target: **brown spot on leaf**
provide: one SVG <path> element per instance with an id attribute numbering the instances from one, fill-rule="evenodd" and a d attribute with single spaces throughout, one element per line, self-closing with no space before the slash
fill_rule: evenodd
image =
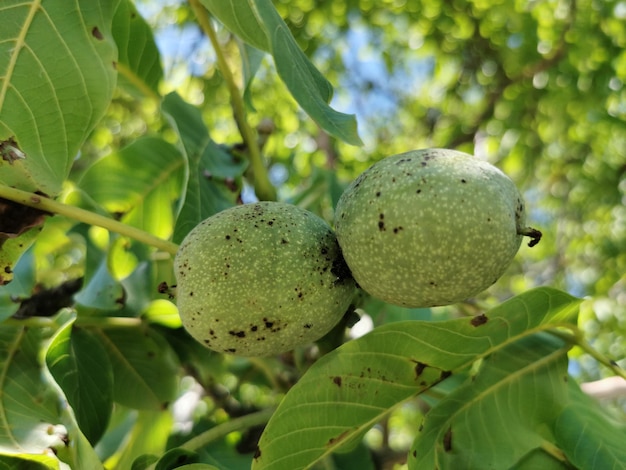
<path id="1" fill-rule="evenodd" d="M 104 38 L 103 34 L 102 33 L 97 26 L 94 26 L 92 29 L 92 36 L 99 40 L 103 40 Z"/>
<path id="2" fill-rule="evenodd" d="M 445 452 L 450 452 L 452 449 L 452 432 L 451 427 L 449 427 L 444 436 L 443 441 L 443 447 Z"/>
<path id="3" fill-rule="evenodd" d="M 418 377 L 419 377 L 428 366 L 427 364 L 421 362 L 417 362 L 415 368 L 416 379 Z"/>
<path id="4" fill-rule="evenodd" d="M 451 376 L 452 374 L 452 372 L 450 371 L 442 371 L 440 375 L 440 380 L 443 380 Z"/>
<path id="5" fill-rule="evenodd" d="M 349 429 L 340 434 L 336 437 L 330 438 L 327 443 L 327 446 L 332 446 L 345 439 L 349 433 Z"/>
<path id="6" fill-rule="evenodd" d="M 14 137 L 10 137 L 4 141 L 0 141 L 0 156 L 2 160 L 7 161 L 11 166 L 16 161 L 25 159 L 26 155 L 22 152 Z"/>
<path id="7" fill-rule="evenodd" d="M 115 303 L 123 307 L 124 306 L 126 305 L 127 295 L 126 290 L 124 289 L 122 289 L 121 294 L 118 298 L 115 299 Z"/>
<path id="8" fill-rule="evenodd" d="M 336 376 L 332 378 L 333 383 L 339 387 L 341 387 L 342 383 L 342 381 L 341 377 L 337 376 Z"/>
<path id="9" fill-rule="evenodd" d="M 261 455 L 261 451 L 259 447 L 257 446 L 253 457 L 255 460 L 259 458 Z"/>
<path id="10" fill-rule="evenodd" d="M 473 317 L 472 318 L 470 322 L 472 326 L 477 327 L 486 324 L 488 320 L 488 318 L 485 314 L 481 314 Z"/>

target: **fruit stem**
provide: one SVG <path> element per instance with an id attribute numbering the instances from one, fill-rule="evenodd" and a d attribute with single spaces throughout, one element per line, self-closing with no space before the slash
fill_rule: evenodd
<path id="1" fill-rule="evenodd" d="M 211 23 L 209 12 L 201 5 L 199 0 L 190 0 L 189 3 L 193 10 L 200 26 L 209 39 L 215 52 L 219 69 L 229 90 L 234 117 L 247 149 L 253 176 L 255 193 L 260 200 L 276 200 L 276 191 L 269 178 L 254 131 L 250 126 L 246 117 L 245 105 L 221 47 L 215 31 Z"/>
<path id="2" fill-rule="evenodd" d="M 539 243 L 542 237 L 542 232 L 538 230 L 531 227 L 525 227 L 518 230 L 518 234 L 521 235 L 530 237 L 532 239 L 528 243 L 528 247 L 533 247 Z"/>
<path id="3" fill-rule="evenodd" d="M 17 203 L 43 211 L 48 213 L 57 214 L 91 225 L 99 226 L 108 230 L 125 236 L 176 256 L 178 249 L 178 245 L 169 241 L 164 240 L 142 230 L 93 212 L 59 202 L 44 196 L 3 185 L 0 185 L 0 197 Z"/>

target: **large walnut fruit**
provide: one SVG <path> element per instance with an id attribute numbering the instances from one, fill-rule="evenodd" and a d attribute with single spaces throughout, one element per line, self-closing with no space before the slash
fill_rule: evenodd
<path id="1" fill-rule="evenodd" d="M 368 293 L 390 303 L 407 307 L 426 307 L 451 304 L 468 298 L 491 286 L 506 270 L 519 248 L 523 234 L 534 237 L 532 244 L 537 243 L 540 232 L 524 227 L 525 211 L 522 197 L 510 178 L 491 164 L 462 152 L 440 149 L 426 149 L 413 151 L 389 157 L 378 162 L 363 173 L 346 189 L 338 203 L 335 216 L 335 230 L 345 259 L 357 283 Z"/>
<path id="2" fill-rule="evenodd" d="M 339 322 L 348 308 L 356 290 L 355 284 L 345 265 L 334 233 L 324 221 L 312 213 L 288 204 L 273 202 L 261 202 L 230 208 L 203 221 L 189 233 L 182 243 L 175 260 L 175 272 L 177 280 L 177 302 L 183 325 L 194 338 L 213 350 L 245 356 L 256 356 L 278 354 L 318 339 Z"/>

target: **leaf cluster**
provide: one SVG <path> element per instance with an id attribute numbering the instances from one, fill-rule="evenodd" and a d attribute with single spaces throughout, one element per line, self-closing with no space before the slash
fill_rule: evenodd
<path id="1" fill-rule="evenodd" d="M 459 1 L 382 2 L 346 1 L 192 0 L 155 11 L 142 1 L 5 1 L 1 4 L 0 119 L 0 465 L 9 468 L 231 469 L 380 468 L 397 463 L 409 468 L 618 468 L 626 459 L 623 449 L 624 427 L 581 391 L 572 372 L 583 352 L 589 374 L 625 374 L 608 356 L 623 358 L 624 174 L 623 90 L 626 31 L 617 0 L 550 3 Z M 264 360 L 215 354 L 194 341 L 182 328 L 173 297 L 172 257 L 184 236 L 203 219 L 232 205 L 256 199 L 284 199 L 329 219 L 346 182 L 381 156 L 424 146 L 458 148 L 490 158 L 525 187 L 532 216 L 549 236 L 534 255 L 528 253 L 490 293 L 451 308 L 404 310 L 363 296 L 355 311 L 361 318 L 348 337 L 349 316 L 322 341 Z M 169 27 L 191 37 L 196 61 L 176 59 L 163 38 Z M 359 338 L 355 331 L 369 319 L 375 328 Z M 594 296 L 584 303 L 564 291 Z M 338 112 L 348 102 L 356 116 Z"/>

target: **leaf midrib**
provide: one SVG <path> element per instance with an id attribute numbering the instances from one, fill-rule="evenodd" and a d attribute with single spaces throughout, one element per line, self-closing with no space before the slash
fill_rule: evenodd
<path id="1" fill-rule="evenodd" d="M 28 31 L 37 11 L 41 5 L 42 0 L 34 0 L 29 11 L 23 26 L 20 30 L 19 34 L 17 37 L 15 46 L 10 57 L 5 78 L 0 89 L 0 109 L 2 109 L 8 88 L 17 63 L 18 57 L 22 49 L 26 43 L 25 39 Z"/>

